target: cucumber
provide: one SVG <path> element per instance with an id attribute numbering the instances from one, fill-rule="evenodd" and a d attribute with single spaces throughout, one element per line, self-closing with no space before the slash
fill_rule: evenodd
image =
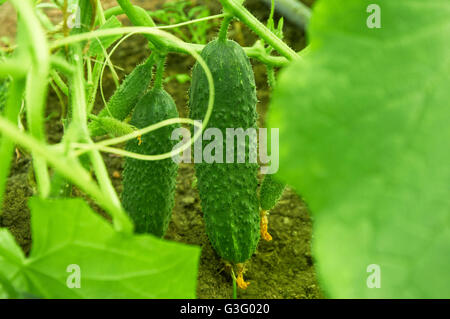
<path id="1" fill-rule="evenodd" d="M 281 182 L 276 179 L 270 173 L 264 177 L 261 187 L 260 192 L 260 206 L 263 210 L 267 211 L 272 209 L 281 197 L 285 188 L 285 183 Z"/>
<path id="2" fill-rule="evenodd" d="M 233 263 L 240 263 L 248 260 L 256 249 L 260 236 L 259 217 L 259 205 L 257 193 L 258 179 L 257 181 L 258 164 L 248 162 L 249 154 L 248 142 L 246 143 L 245 158 L 245 163 L 225 163 L 225 157 L 223 163 L 195 163 L 197 182 L 206 228 L 207 234 L 213 247 L 222 258 Z M 211 70 L 215 87 L 215 99 L 213 112 L 207 127 L 219 128 L 223 135 L 223 150 L 226 150 L 226 128 L 256 128 L 257 115 L 256 110 L 257 97 L 254 76 L 250 62 L 243 49 L 235 41 L 218 39 L 207 44 L 202 51 L 201 55 Z M 190 108 L 190 118 L 201 121 L 205 115 L 208 103 L 209 91 L 207 78 L 201 66 L 196 64 L 193 69 L 191 86 L 189 94 Z"/>
<path id="3" fill-rule="evenodd" d="M 152 77 L 152 68 L 154 59 L 151 55 L 144 63 L 137 66 L 123 81 L 114 93 L 108 102 L 106 107 L 99 112 L 98 117 L 112 117 L 121 121 L 125 119 L 131 112 L 133 108 L 147 90 Z M 91 136 L 99 136 L 107 133 L 97 121 L 92 121 L 88 126 Z"/>
<path id="4" fill-rule="evenodd" d="M 124 122 L 108 116 L 101 117 L 93 116 L 95 115 L 90 115 L 90 117 L 93 121 L 97 122 L 100 126 L 100 127 L 113 136 L 118 137 L 118 136 L 122 136 L 133 132 L 136 128 Z"/>
<path id="5" fill-rule="evenodd" d="M 130 158 L 126 158 L 124 167 L 122 201 L 124 208 L 135 223 L 135 232 L 140 233 L 151 233 L 162 238 L 167 229 L 174 204 L 174 198 L 178 165 L 170 158 L 157 161 L 147 161 Z M 160 87 L 155 87 L 143 96 L 135 107 L 130 124 L 140 129 L 170 118 L 175 118 L 179 116 L 174 102 L 170 95 Z M 174 129 L 179 127 L 179 124 L 173 124 L 143 135 L 140 139 L 134 139 L 129 141 L 126 146 L 127 151 L 149 155 L 155 155 L 171 151 L 178 141 L 171 140 L 171 134 Z"/>

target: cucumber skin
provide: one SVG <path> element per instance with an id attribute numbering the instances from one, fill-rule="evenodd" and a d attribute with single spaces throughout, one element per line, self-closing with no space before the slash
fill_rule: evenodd
<path id="1" fill-rule="evenodd" d="M 127 157 L 124 164 L 122 202 L 124 207 L 134 222 L 136 233 L 151 233 L 161 238 L 165 233 L 169 223 L 173 208 L 178 165 L 171 158 L 155 161 L 144 161 Z M 162 89 L 155 88 L 144 95 L 136 106 L 131 119 L 131 124 L 140 129 L 166 119 L 179 117 L 175 103 L 169 94 Z M 142 143 L 138 146 L 138 139 L 131 139 L 126 146 L 126 150 L 142 154 L 153 155 L 169 152 L 178 142 L 171 139 L 172 131 L 180 125 L 173 124 L 148 133 L 141 137 Z"/>
<path id="2" fill-rule="evenodd" d="M 256 249 L 260 236 L 260 226 L 259 205 L 257 193 L 258 182 L 257 177 L 258 167 L 256 163 L 248 163 L 248 143 L 246 143 L 246 163 L 196 163 L 195 168 L 198 181 L 198 186 L 207 234 L 213 247 L 222 258 L 230 262 L 239 263 L 248 260 Z M 223 150 L 225 150 L 226 128 L 256 128 L 257 115 L 256 110 L 257 97 L 253 71 L 248 58 L 243 50 L 236 42 L 229 40 L 223 41 L 215 40 L 206 45 L 201 54 L 210 69 L 213 76 L 215 88 L 215 100 L 213 112 L 207 127 L 215 127 L 222 131 L 224 143 Z M 190 118 L 198 120 L 203 120 L 208 105 L 209 91 L 206 75 L 200 65 L 196 64 L 193 69 L 191 86 L 189 94 L 190 108 Z"/>
<path id="3" fill-rule="evenodd" d="M 111 135 L 114 136 L 122 136 L 133 132 L 134 128 L 130 125 L 124 122 L 108 116 L 104 116 L 102 117 L 97 117 L 94 121 L 98 123 L 101 127 Z"/>
<path id="4" fill-rule="evenodd" d="M 122 82 L 110 99 L 105 107 L 98 113 L 97 117 L 113 117 L 121 121 L 125 119 L 131 112 L 133 108 L 148 89 L 152 76 L 152 63 L 148 61 L 137 66 Z M 94 121 L 88 125 L 91 136 L 96 136 L 103 135 L 107 133 L 98 122 Z"/>
<path id="5" fill-rule="evenodd" d="M 277 180 L 270 173 L 264 177 L 261 187 L 260 192 L 260 205 L 263 210 L 268 210 L 272 209 L 281 197 L 285 188 L 286 184 Z"/>

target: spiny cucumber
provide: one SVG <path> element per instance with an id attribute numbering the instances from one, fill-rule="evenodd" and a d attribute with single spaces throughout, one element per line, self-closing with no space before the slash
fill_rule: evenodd
<path id="1" fill-rule="evenodd" d="M 156 161 L 147 161 L 130 158 L 126 158 L 123 175 L 123 187 L 122 200 L 124 208 L 129 214 L 135 223 L 135 229 L 137 233 L 147 232 L 162 237 L 166 231 L 174 204 L 174 197 L 178 165 L 170 158 Z M 130 124 L 140 129 L 170 118 L 175 118 L 179 116 L 174 102 L 170 95 L 160 87 L 155 87 L 143 96 L 135 107 Z M 153 155 L 170 152 L 178 141 L 171 140 L 172 131 L 180 124 L 172 124 L 146 134 L 139 139 L 130 140 L 126 146 L 126 150 L 140 154 Z"/>
<path id="2" fill-rule="evenodd" d="M 226 260 L 235 263 L 241 263 L 249 259 L 256 249 L 260 235 L 259 203 L 257 193 L 257 180 L 258 164 L 249 162 L 249 148 L 246 142 L 245 155 L 245 163 L 224 163 L 200 163 L 196 163 L 195 167 L 200 198 L 206 226 L 206 231 L 212 245 L 218 254 Z M 206 45 L 201 54 L 212 73 L 215 89 L 215 97 L 214 108 L 208 126 L 220 129 L 224 138 L 223 147 L 225 151 L 226 128 L 256 128 L 257 115 L 256 110 L 257 97 L 254 76 L 250 62 L 243 49 L 234 41 L 223 39 L 217 39 Z M 190 110 L 190 118 L 201 121 L 205 115 L 208 103 L 209 92 L 208 83 L 205 73 L 198 63 L 193 68 L 191 87 L 189 92 Z"/>
<path id="3" fill-rule="evenodd" d="M 95 122 L 99 124 L 100 127 L 113 136 L 118 137 L 118 136 L 122 136 L 133 132 L 136 128 L 131 125 L 119 120 L 112 117 L 107 116 L 101 117 L 90 115 L 89 117 Z"/>
<path id="4" fill-rule="evenodd" d="M 260 192 L 260 206 L 263 210 L 267 211 L 272 209 L 281 197 L 285 188 L 285 183 L 281 182 L 276 179 L 270 173 L 264 177 L 261 187 Z"/>
<path id="5" fill-rule="evenodd" d="M 152 76 L 153 56 L 150 56 L 145 63 L 139 65 L 126 77 L 110 99 L 104 109 L 99 112 L 98 117 L 105 117 L 107 116 L 115 118 L 121 121 L 125 119 L 129 115 L 136 104 L 146 91 L 150 83 Z M 100 125 L 97 121 L 94 121 L 89 124 L 89 129 L 91 136 L 99 136 L 107 133 Z"/>
<path id="6" fill-rule="evenodd" d="M 272 209 L 280 198 L 285 188 L 285 184 L 277 180 L 270 174 L 264 177 L 261 187 L 260 191 L 261 223 L 260 227 L 261 229 L 261 236 L 264 240 L 268 241 L 272 240 L 272 236 L 268 233 L 268 213 L 270 209 Z"/>

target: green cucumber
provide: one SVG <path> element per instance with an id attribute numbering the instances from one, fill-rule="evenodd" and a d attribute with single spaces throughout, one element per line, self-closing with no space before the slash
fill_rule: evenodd
<path id="1" fill-rule="evenodd" d="M 118 120 L 122 121 L 129 115 L 136 104 L 148 89 L 152 76 L 152 68 L 154 60 L 151 55 L 146 62 L 137 66 L 123 81 L 114 93 L 108 102 L 105 108 L 101 110 L 97 116 L 100 117 L 112 117 Z M 92 121 L 88 126 L 91 136 L 99 136 L 107 133 L 97 121 Z"/>
<path id="2" fill-rule="evenodd" d="M 122 201 L 124 208 L 135 223 L 135 229 L 137 233 L 150 233 L 162 237 L 167 229 L 174 204 L 174 198 L 178 165 L 170 158 L 157 161 L 145 161 L 127 157 L 124 164 Z M 167 119 L 179 117 L 175 103 L 169 94 L 160 87 L 156 87 L 145 94 L 135 107 L 130 124 L 140 129 Z M 126 150 L 140 154 L 153 155 L 170 152 L 178 141 L 171 140 L 172 131 L 180 125 L 173 124 L 145 134 L 139 139 L 130 140 L 126 146 Z"/>
<path id="3" fill-rule="evenodd" d="M 198 188 L 208 236 L 213 247 L 222 258 L 233 263 L 240 263 L 249 259 L 256 249 L 260 236 L 260 226 L 259 205 L 257 193 L 258 180 L 257 179 L 258 167 L 257 163 L 249 163 L 249 148 L 246 142 L 245 157 L 245 163 L 225 163 L 225 157 L 223 163 L 196 163 L 195 168 Z M 221 130 L 223 137 L 223 150 L 226 150 L 226 128 L 241 128 L 245 130 L 249 128 L 257 128 L 256 98 L 256 88 L 253 71 L 250 62 L 243 49 L 234 41 L 223 39 L 213 41 L 206 45 L 201 54 L 211 71 L 213 77 L 215 89 L 215 99 L 213 112 L 207 127 L 213 127 Z M 209 92 L 208 83 L 205 73 L 200 65 L 196 64 L 193 69 L 191 86 L 189 94 L 190 108 L 190 117 L 195 120 L 202 120 L 205 115 L 208 103 Z"/>
<path id="4" fill-rule="evenodd" d="M 263 210 L 267 211 L 272 209 L 281 197 L 285 188 L 286 184 L 277 180 L 270 173 L 264 177 L 261 187 L 260 192 L 260 206 Z"/>
<path id="5" fill-rule="evenodd" d="M 100 125 L 100 127 L 110 134 L 115 137 L 122 136 L 133 132 L 136 128 L 124 122 L 108 116 L 100 117 L 92 115 L 89 116 L 89 117 Z"/>

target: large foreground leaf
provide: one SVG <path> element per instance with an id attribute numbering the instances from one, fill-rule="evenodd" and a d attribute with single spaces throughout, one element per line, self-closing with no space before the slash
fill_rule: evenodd
<path id="1" fill-rule="evenodd" d="M 450 2 L 442 0 L 322 0 L 315 7 L 309 31 L 311 46 L 303 60 L 295 63 L 282 73 L 273 100 L 269 117 L 270 127 L 280 127 L 280 176 L 297 189 L 310 205 L 314 220 L 313 250 L 317 261 L 318 274 L 325 291 L 332 297 L 406 297 L 450 297 L 450 199 L 449 195 L 450 177 L 450 40 Z M 381 7 L 381 28 L 368 29 L 366 22 L 369 15 L 365 10 L 373 2 Z M 380 288 L 368 288 L 367 278 L 377 266 L 370 268 L 372 264 L 380 266 Z"/>
<path id="2" fill-rule="evenodd" d="M 27 292 L 39 297 L 49 298 L 195 298 L 198 261 L 200 252 L 198 248 L 159 239 L 149 235 L 126 235 L 115 232 L 110 224 L 96 214 L 80 199 L 46 201 L 34 197 L 30 202 L 32 214 L 32 250 L 29 258 L 25 258 L 9 232 L 4 229 L 0 231 L 0 273 L 9 280 L 17 292 Z M 78 267 L 80 271 L 80 288 L 68 288 L 67 281 L 73 285 L 77 280 L 73 277 Z M 2 281 L 0 276 L 0 296 L 2 296 Z"/>

